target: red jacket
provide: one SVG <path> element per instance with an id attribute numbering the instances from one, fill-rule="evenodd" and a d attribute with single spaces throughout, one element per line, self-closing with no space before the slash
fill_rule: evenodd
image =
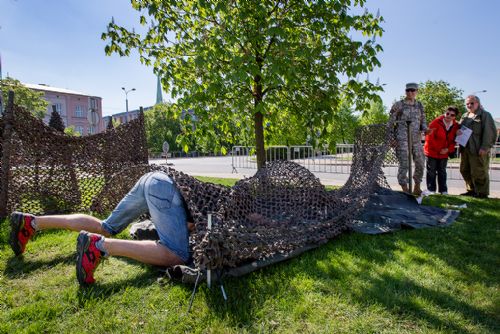
<path id="1" fill-rule="evenodd" d="M 458 123 L 454 119 L 452 125 L 447 132 L 443 119 L 445 118 L 443 114 L 432 121 L 429 126 L 429 129 L 434 129 L 432 133 L 428 135 L 426 135 L 425 139 L 424 152 L 426 156 L 438 159 L 443 159 L 448 158 L 449 153 L 454 152 L 456 143 L 455 142 L 456 132 L 458 131 L 459 127 Z M 448 148 L 448 153 L 444 154 L 439 153 L 442 148 Z"/>

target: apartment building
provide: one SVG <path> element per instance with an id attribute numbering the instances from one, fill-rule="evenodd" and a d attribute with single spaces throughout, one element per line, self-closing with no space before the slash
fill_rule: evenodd
<path id="1" fill-rule="evenodd" d="M 37 91 L 41 91 L 45 94 L 44 98 L 50 103 L 43 121 L 48 124 L 54 106 L 56 110 L 60 115 L 66 127 L 72 126 L 82 135 L 88 135 L 102 132 L 105 128 L 102 116 L 102 98 L 83 93 L 61 88 L 52 87 L 44 84 L 22 84 L 26 87 Z M 88 117 L 91 110 L 95 111 L 95 118 L 92 124 Z"/>
<path id="2" fill-rule="evenodd" d="M 127 123 L 127 122 L 138 118 L 140 113 L 140 109 L 136 109 L 128 112 L 123 112 L 103 117 L 103 122 L 104 128 L 107 128 L 110 119 L 112 118 L 113 120 L 113 124 L 115 125 Z M 143 110 L 144 112 L 153 108 L 153 106 L 148 106 L 150 107 L 144 107 Z"/>

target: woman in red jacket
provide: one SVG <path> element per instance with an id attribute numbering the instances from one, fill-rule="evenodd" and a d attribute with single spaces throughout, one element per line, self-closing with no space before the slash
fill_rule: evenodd
<path id="1" fill-rule="evenodd" d="M 429 124 L 429 128 L 432 132 L 426 135 L 424 149 L 424 153 L 427 157 L 426 170 L 426 176 L 427 190 L 433 193 L 436 192 L 436 174 L 438 181 L 438 189 L 441 194 L 447 194 L 447 186 L 446 181 L 447 175 L 446 171 L 449 154 L 453 153 L 455 149 L 455 142 L 456 132 L 460 128 L 456 120 L 458 113 L 458 108 L 451 106 L 446 109 L 445 114 L 438 117 Z"/>

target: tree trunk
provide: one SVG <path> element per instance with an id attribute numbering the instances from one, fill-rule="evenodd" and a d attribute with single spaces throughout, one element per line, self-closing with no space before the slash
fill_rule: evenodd
<path id="1" fill-rule="evenodd" d="M 262 113 L 258 112 L 254 114 L 254 122 L 255 136 L 256 146 L 257 166 L 258 170 L 264 166 L 266 159 L 264 143 L 263 124 L 263 117 Z"/>
<path id="2" fill-rule="evenodd" d="M 266 159 L 264 142 L 263 123 L 263 114 L 259 111 L 254 113 L 254 122 L 255 138 L 256 148 L 257 164 L 257 168 L 260 169 L 264 166 Z M 263 97 L 263 92 L 260 75 L 256 75 L 254 78 L 254 87 L 253 91 L 254 101 L 254 108 L 257 110 L 260 103 L 262 103 Z"/>

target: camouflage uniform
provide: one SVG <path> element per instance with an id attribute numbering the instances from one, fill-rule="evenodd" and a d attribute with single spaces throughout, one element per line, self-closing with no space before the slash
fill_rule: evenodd
<path id="1" fill-rule="evenodd" d="M 394 126 L 394 132 L 396 151 L 396 155 L 399 161 L 398 176 L 398 182 L 401 186 L 408 185 L 408 170 L 409 166 L 408 155 L 408 148 L 407 125 L 406 121 L 411 121 L 410 128 L 412 139 L 411 147 L 413 160 L 415 164 L 415 170 L 413 177 L 416 185 L 422 183 L 425 161 L 421 139 L 421 133 L 427 130 L 427 126 L 423 106 L 418 100 L 413 104 L 408 103 L 405 99 L 395 103 L 392 107 L 390 113 L 390 121 Z"/>

